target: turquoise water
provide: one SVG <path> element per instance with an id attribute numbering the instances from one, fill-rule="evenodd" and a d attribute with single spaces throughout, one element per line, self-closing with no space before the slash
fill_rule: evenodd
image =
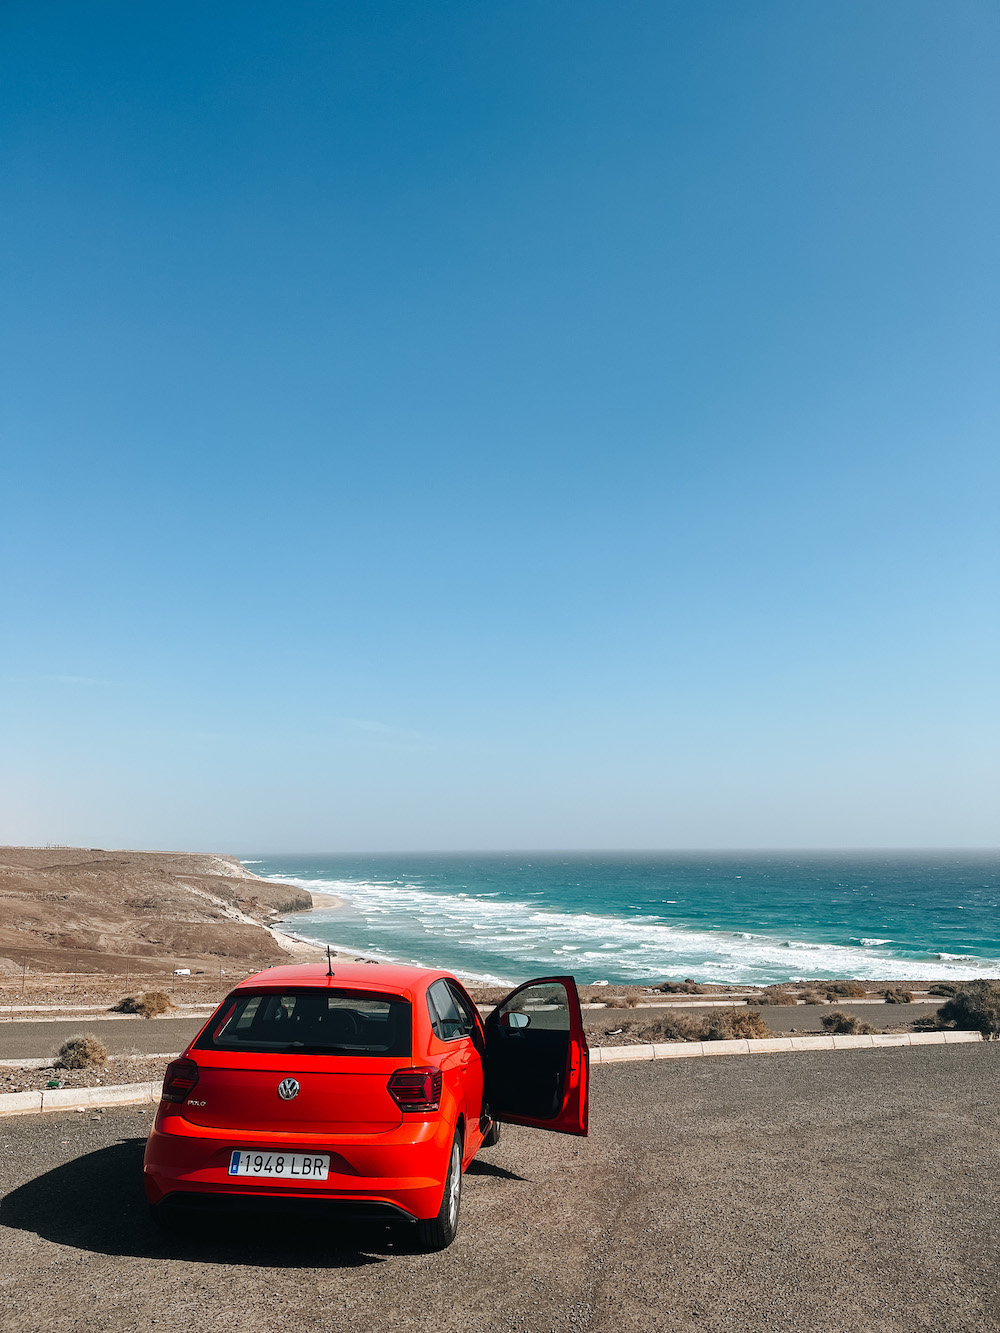
<path id="1" fill-rule="evenodd" d="M 249 859 L 244 863 L 257 874 L 340 896 L 345 908 L 289 916 L 285 928 L 309 938 L 386 959 L 447 968 L 465 976 L 510 983 L 554 971 L 574 973 L 580 981 L 640 982 L 686 978 L 727 983 L 839 977 L 953 979 L 1000 975 L 1000 854 L 996 853 L 870 854 L 750 854 L 294 856 Z"/>

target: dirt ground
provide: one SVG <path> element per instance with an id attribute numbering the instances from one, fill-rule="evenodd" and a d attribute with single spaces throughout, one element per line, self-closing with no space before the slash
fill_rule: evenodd
<path id="1" fill-rule="evenodd" d="M 78 1070 L 61 1068 L 57 1065 L 48 1068 L 13 1070 L 0 1068 L 0 1092 L 36 1091 L 55 1086 L 63 1088 L 95 1087 L 162 1080 L 168 1060 L 137 1056 L 112 1056 L 104 1066 Z"/>
<path id="2" fill-rule="evenodd" d="M 204 969 L 207 973 L 242 965 L 247 972 L 289 959 L 289 952 L 265 928 L 281 914 L 311 908 L 311 896 L 303 890 L 258 878 L 230 856 L 74 848 L 29 848 L 0 846 L 0 974 L 12 983 L 38 971 L 85 975 L 124 971 L 129 958 L 132 970 L 169 978 L 176 968 Z"/>

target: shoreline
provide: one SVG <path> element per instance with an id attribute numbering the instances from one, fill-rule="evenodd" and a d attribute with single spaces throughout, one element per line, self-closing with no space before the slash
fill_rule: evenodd
<path id="1" fill-rule="evenodd" d="M 267 928 L 280 946 L 292 954 L 300 954 L 304 951 L 316 955 L 315 961 L 326 960 L 328 943 L 333 961 L 342 963 L 360 961 L 386 964 L 389 960 L 377 958 L 372 954 L 354 949 L 349 949 L 332 941 L 323 942 L 288 929 L 284 926 L 271 924 Z M 335 911 L 346 907 L 346 901 L 336 895 L 321 891 L 315 892 L 305 888 L 312 901 L 312 907 L 298 909 L 296 914 L 314 911 Z M 271 883 L 282 883 L 278 880 Z"/>
<path id="2" fill-rule="evenodd" d="M 312 910 L 336 910 L 345 907 L 346 903 L 344 899 L 336 895 L 325 892 L 316 892 L 306 889 L 312 900 Z"/>

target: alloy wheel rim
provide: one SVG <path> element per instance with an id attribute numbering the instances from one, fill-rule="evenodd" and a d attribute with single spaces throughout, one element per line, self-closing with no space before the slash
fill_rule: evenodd
<path id="1" fill-rule="evenodd" d="M 457 1143 L 453 1150 L 449 1183 L 449 1190 L 448 1213 L 449 1221 L 453 1226 L 457 1219 L 459 1204 L 459 1196 L 461 1175 L 460 1170 L 460 1162 Z"/>

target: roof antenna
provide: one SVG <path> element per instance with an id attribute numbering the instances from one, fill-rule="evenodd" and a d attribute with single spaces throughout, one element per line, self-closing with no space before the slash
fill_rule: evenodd
<path id="1" fill-rule="evenodd" d="M 331 946 L 328 944 L 326 948 L 328 968 L 326 975 L 329 976 L 333 976 L 334 974 L 332 966 Z"/>

